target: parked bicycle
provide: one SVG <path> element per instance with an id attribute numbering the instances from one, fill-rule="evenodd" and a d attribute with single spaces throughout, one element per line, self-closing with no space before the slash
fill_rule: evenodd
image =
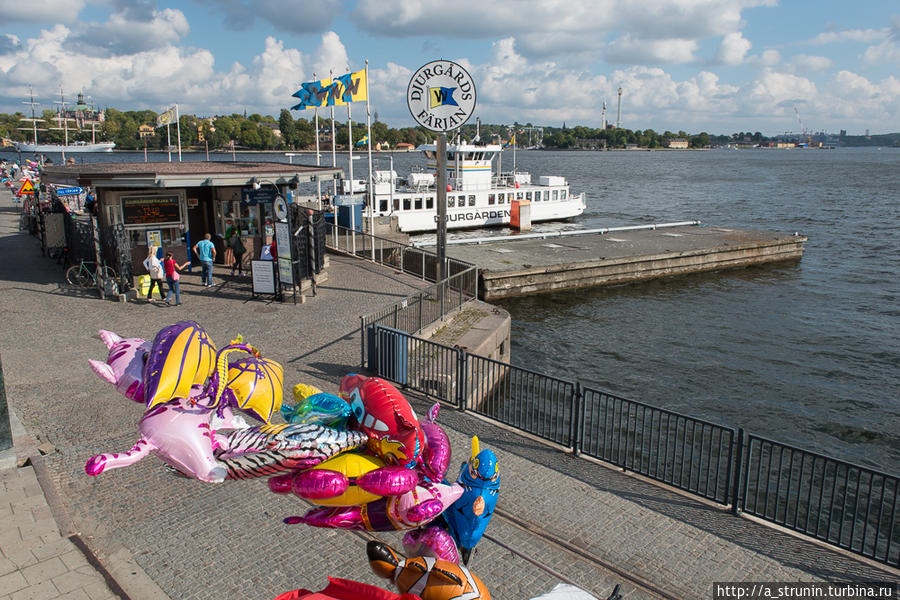
<path id="1" fill-rule="evenodd" d="M 66 281 L 71 285 L 86 288 L 97 287 L 104 290 L 104 294 L 113 295 L 118 295 L 117 273 L 111 268 L 105 265 L 98 270 L 96 263 L 92 261 L 86 261 L 82 259 L 78 264 L 71 266 L 66 272 Z"/>

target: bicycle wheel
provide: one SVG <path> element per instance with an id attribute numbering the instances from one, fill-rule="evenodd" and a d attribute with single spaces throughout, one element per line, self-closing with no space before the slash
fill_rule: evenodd
<path id="1" fill-rule="evenodd" d="M 66 280 L 70 285 L 75 286 L 85 287 L 86 282 L 89 284 L 92 280 L 92 278 L 86 271 L 81 264 L 70 267 L 66 272 Z"/>
<path id="2" fill-rule="evenodd" d="M 101 281 L 104 285 L 105 293 L 112 295 L 118 295 L 119 292 L 118 287 L 118 277 L 115 270 L 105 265 L 100 271 Z"/>

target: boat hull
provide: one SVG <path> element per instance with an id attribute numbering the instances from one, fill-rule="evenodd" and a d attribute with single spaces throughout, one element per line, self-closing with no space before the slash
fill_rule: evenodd
<path id="1" fill-rule="evenodd" d="M 447 210 L 447 230 L 510 226 L 511 220 L 511 206 L 502 206 L 457 208 Z M 584 211 L 584 204 L 580 201 L 572 201 L 552 206 L 539 206 L 531 205 L 531 222 L 559 221 L 580 216 Z M 437 217 L 435 211 L 411 211 L 397 214 L 397 226 L 403 233 L 422 233 L 435 232 L 437 228 Z"/>
<path id="2" fill-rule="evenodd" d="M 112 151 L 115 146 L 115 142 L 107 142 L 88 144 L 77 144 L 65 146 L 57 144 L 43 144 L 23 143 L 19 142 L 14 144 L 17 151 L 22 152 L 47 153 L 51 152 L 58 153 L 108 152 Z"/>

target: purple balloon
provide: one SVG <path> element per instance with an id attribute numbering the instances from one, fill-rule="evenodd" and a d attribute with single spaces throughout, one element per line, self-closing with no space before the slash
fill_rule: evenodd
<path id="1" fill-rule="evenodd" d="M 459 564 L 460 558 L 456 545 L 452 537 L 443 527 L 432 525 L 427 527 L 410 531 L 405 534 L 403 538 L 404 548 L 408 556 L 429 556 Z"/>

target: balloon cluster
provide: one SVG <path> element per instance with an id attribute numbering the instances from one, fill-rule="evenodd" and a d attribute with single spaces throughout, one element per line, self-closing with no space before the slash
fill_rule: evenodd
<path id="1" fill-rule="evenodd" d="M 452 455 L 448 436 L 436 422 L 440 410 L 436 403 L 421 421 L 406 398 L 389 381 L 352 373 L 343 378 L 336 396 L 301 383 L 294 387 L 295 406 L 282 405 L 283 368 L 238 337 L 219 350 L 197 322 L 184 321 L 162 329 L 152 341 L 99 332 L 109 351 L 106 361 L 89 361 L 94 371 L 124 396 L 147 407 L 139 422 L 140 439 L 129 452 L 93 455 L 84 467 L 89 476 L 129 465 L 152 453 L 184 476 L 208 482 L 271 476 L 267 483 L 273 493 L 297 495 L 316 505 L 302 516 L 287 517 L 284 522 L 331 528 L 374 531 L 406 531 L 403 542 L 410 559 L 405 559 L 388 547 L 369 548 L 370 562 L 377 573 L 417 571 L 419 558 L 426 561 L 434 575 L 409 588 L 426 600 L 451 599 L 462 593 L 468 598 L 489 598 L 483 584 L 458 562 L 467 564 L 495 509 L 499 488 L 497 457 L 473 438 L 471 458 L 462 465 L 455 483 L 445 479 Z M 446 577 L 466 584 L 450 595 Z M 238 413 L 260 420 L 264 424 L 251 427 Z M 286 423 L 270 423 L 279 413 Z"/>

